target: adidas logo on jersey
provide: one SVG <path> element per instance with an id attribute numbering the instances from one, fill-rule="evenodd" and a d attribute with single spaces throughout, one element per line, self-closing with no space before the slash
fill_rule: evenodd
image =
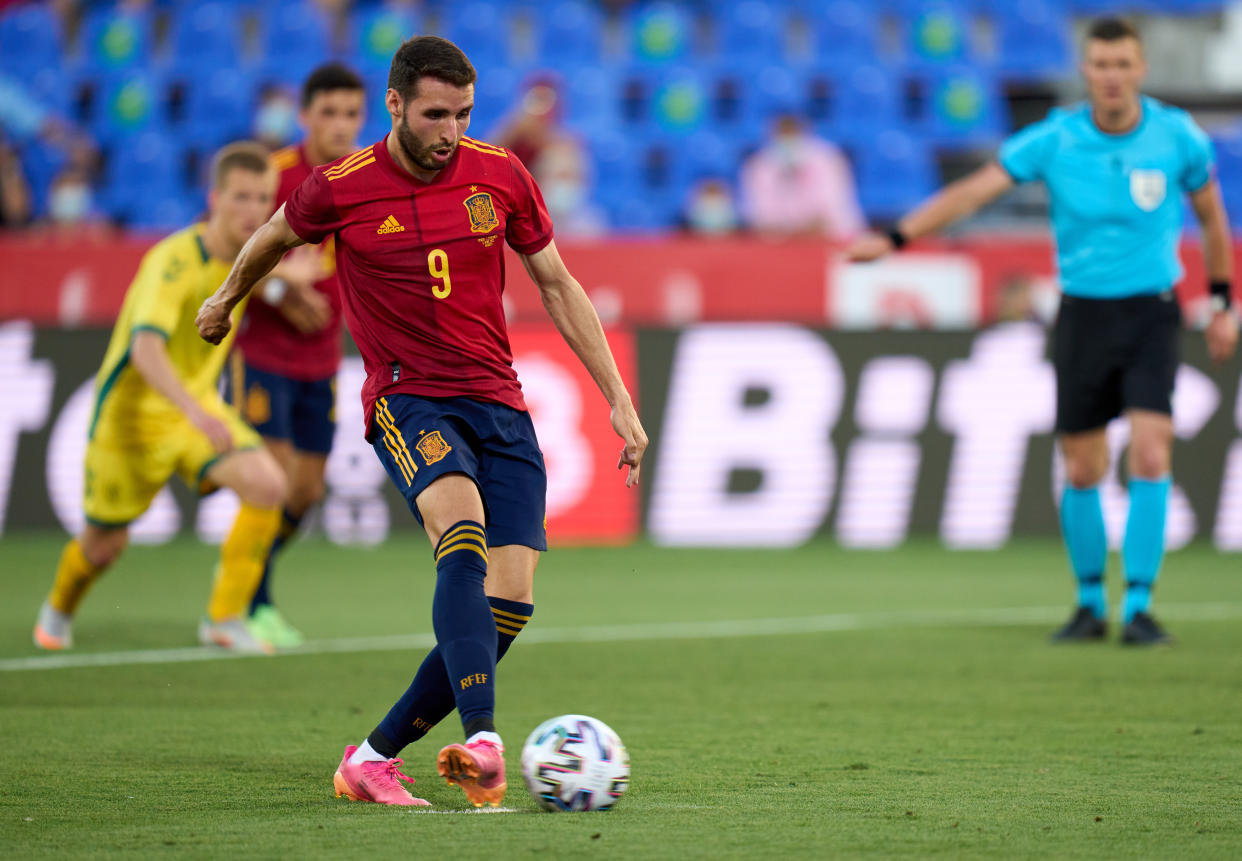
<path id="1" fill-rule="evenodd" d="M 398 222 L 393 215 L 389 215 L 387 218 L 377 230 L 377 234 L 385 234 L 403 232 L 406 228 Z"/>

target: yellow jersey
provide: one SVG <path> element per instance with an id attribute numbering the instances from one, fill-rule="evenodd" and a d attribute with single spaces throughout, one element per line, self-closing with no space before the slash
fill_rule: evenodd
<path id="1" fill-rule="evenodd" d="M 90 425 L 91 438 L 100 424 L 157 434 L 169 419 L 181 415 L 176 405 L 149 386 L 129 360 L 133 337 L 140 331 L 157 331 L 165 340 L 168 357 L 183 386 L 201 403 L 213 403 L 219 399 L 217 383 L 244 310 L 244 301 L 232 312 L 233 330 L 218 347 L 201 339 L 194 321 L 202 302 L 218 289 L 231 270 L 231 263 L 210 257 L 202 240 L 203 225 L 196 224 L 165 238 L 148 251 L 128 289 L 102 365 L 96 377 L 95 402 Z"/>

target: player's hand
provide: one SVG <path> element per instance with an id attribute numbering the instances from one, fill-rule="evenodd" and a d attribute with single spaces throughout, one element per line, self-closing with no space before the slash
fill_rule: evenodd
<path id="1" fill-rule="evenodd" d="M 1205 331 L 1205 336 L 1209 353 L 1212 359 L 1218 363 L 1225 361 L 1233 355 L 1236 348 L 1239 336 L 1237 321 L 1231 311 L 1227 310 L 1214 313 Z"/>
<path id="2" fill-rule="evenodd" d="M 629 467 L 626 477 L 626 487 L 638 485 L 642 457 L 648 444 L 648 438 L 632 405 L 628 403 L 622 406 L 614 407 L 611 412 L 611 422 L 616 433 L 621 437 L 625 444 L 618 457 L 617 468 Z"/>
<path id="3" fill-rule="evenodd" d="M 187 416 L 193 425 L 199 430 L 206 435 L 217 453 L 225 453 L 233 449 L 233 438 L 227 424 L 220 419 L 202 410 L 195 410 Z"/>
<path id="4" fill-rule="evenodd" d="M 851 243 L 844 252 L 847 260 L 851 262 L 868 262 L 876 260 L 892 252 L 894 248 L 892 241 L 886 236 L 872 233 L 863 236 Z"/>
<path id="5" fill-rule="evenodd" d="M 331 318 L 331 306 L 327 298 L 312 286 L 294 286 L 291 282 L 278 307 L 281 314 L 302 334 L 311 334 L 323 330 L 328 324 Z"/>
<path id="6" fill-rule="evenodd" d="M 222 300 L 213 295 L 203 302 L 196 317 L 195 324 L 201 337 L 210 343 L 219 345 L 228 334 L 231 328 L 230 310 Z"/>

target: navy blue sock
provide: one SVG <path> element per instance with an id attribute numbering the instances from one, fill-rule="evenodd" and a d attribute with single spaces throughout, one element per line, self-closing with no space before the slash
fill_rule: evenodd
<path id="1" fill-rule="evenodd" d="M 477 732 L 480 725 L 488 728 L 494 713 L 494 676 L 497 634 L 491 610 L 484 589 L 487 566 L 486 534 L 482 525 L 472 521 L 459 521 L 444 532 L 435 550 L 437 580 L 432 609 L 433 627 L 462 724 Z"/>
<path id="2" fill-rule="evenodd" d="M 428 731 L 451 713 L 455 706 L 454 693 L 438 646 L 427 655 L 409 687 L 368 738 L 375 751 L 389 758 L 395 757 L 408 745 L 422 738 Z M 497 663 L 501 660 L 518 634 L 533 614 L 533 605 L 494 597 L 488 597 L 497 629 Z"/>
<path id="3" fill-rule="evenodd" d="M 275 556 L 296 533 L 302 520 L 302 516 L 295 516 L 286 509 L 282 512 L 282 520 L 276 537 L 266 558 L 261 581 L 250 603 L 249 612 L 252 616 L 258 607 L 272 604 L 271 589 L 271 578 L 272 566 Z"/>

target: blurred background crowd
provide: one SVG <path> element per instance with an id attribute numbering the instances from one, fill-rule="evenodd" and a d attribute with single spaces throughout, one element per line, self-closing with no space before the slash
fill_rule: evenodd
<path id="1" fill-rule="evenodd" d="M 636 0 L 426 0 L 419 2 L 324 0 L 161 0 L 0 2 L 0 224 L 9 229 L 168 231 L 191 220 L 203 209 L 202 173 L 211 151 L 230 139 L 255 138 L 274 148 L 298 140 L 298 88 L 306 73 L 329 58 L 344 61 L 366 80 L 368 116 L 360 144 L 378 140 L 390 126 L 382 101 L 391 54 L 408 35 L 434 32 L 460 44 L 480 72 L 471 135 L 513 148 L 538 178 L 562 237 L 665 232 L 815 234 L 839 240 L 894 217 L 937 187 L 989 159 L 1003 137 L 1077 95 L 1076 52 L 1079 28 L 1096 13 L 1130 13 L 1142 28 L 1152 70 L 1149 92 L 1188 109 L 1214 136 L 1227 205 L 1236 225 L 1242 220 L 1242 4 L 1207 0 L 731 0 Z M 993 231 L 1043 227 L 1043 191 L 1025 187 L 961 228 Z"/>

